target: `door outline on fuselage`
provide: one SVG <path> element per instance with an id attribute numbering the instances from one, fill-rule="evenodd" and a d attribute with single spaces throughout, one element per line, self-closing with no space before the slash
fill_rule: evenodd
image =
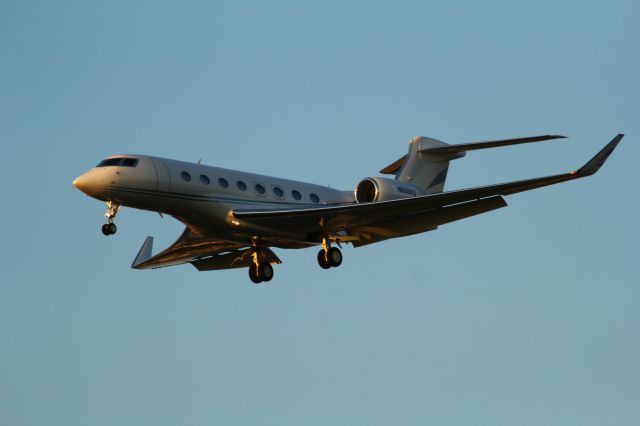
<path id="1" fill-rule="evenodd" d="M 171 192 L 171 174 L 168 166 L 164 160 L 157 158 L 152 158 L 152 163 L 156 171 L 156 175 L 157 179 L 156 184 L 156 190 L 159 194 L 165 192 Z"/>

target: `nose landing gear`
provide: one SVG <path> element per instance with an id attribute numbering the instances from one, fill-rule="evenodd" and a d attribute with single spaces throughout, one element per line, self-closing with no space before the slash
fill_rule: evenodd
<path id="1" fill-rule="evenodd" d="M 116 233 L 117 228 L 114 222 L 113 222 L 118 212 L 121 205 L 112 201 L 107 201 L 107 211 L 104 216 L 107 217 L 108 223 L 102 225 L 102 233 L 106 236 L 111 235 Z"/>
<path id="2" fill-rule="evenodd" d="M 111 235 L 116 233 L 117 229 L 116 225 L 113 223 L 102 224 L 102 233 L 106 236 Z"/>

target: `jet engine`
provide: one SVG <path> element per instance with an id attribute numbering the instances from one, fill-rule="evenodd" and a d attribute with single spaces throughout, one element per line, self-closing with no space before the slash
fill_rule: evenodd
<path id="1" fill-rule="evenodd" d="M 373 202 L 415 197 L 423 194 L 423 191 L 411 185 L 391 179 L 380 177 L 368 177 L 360 181 L 356 187 L 355 192 L 356 201 L 359 203 Z"/>

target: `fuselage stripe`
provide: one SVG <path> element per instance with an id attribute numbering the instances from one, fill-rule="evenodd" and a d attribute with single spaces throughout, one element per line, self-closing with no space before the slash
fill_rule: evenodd
<path id="1" fill-rule="evenodd" d="M 265 201 L 257 199 L 247 199 L 223 197 L 208 196 L 164 191 L 152 190 L 140 188 L 123 187 L 117 186 L 107 186 L 103 189 L 108 190 L 144 195 L 157 196 L 157 197 L 186 200 L 205 202 L 217 203 L 240 204 L 253 205 L 257 204 L 268 205 L 288 206 L 293 205 L 301 207 L 318 207 L 318 204 L 298 203 L 292 203 L 273 201 Z M 338 204 L 320 204 L 324 206 Z"/>

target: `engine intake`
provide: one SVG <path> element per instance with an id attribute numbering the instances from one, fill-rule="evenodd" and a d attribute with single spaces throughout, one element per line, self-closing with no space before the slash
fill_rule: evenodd
<path id="1" fill-rule="evenodd" d="M 421 190 L 408 184 L 391 179 L 379 177 L 369 177 L 360 181 L 356 187 L 355 192 L 355 198 L 358 203 L 362 203 L 382 201 L 386 201 L 395 199 L 415 197 L 422 194 Z"/>

